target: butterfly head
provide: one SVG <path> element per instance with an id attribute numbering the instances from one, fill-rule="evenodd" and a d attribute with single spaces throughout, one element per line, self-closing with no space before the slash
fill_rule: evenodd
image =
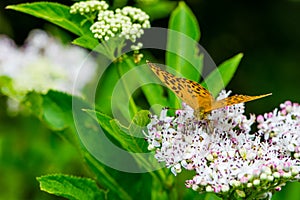
<path id="1" fill-rule="evenodd" d="M 197 119 L 201 120 L 206 119 L 208 113 L 206 112 L 205 111 L 203 107 L 200 107 L 194 110 L 194 115 Z"/>

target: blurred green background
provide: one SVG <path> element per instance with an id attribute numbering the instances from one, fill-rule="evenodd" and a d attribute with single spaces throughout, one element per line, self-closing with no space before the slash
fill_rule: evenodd
<path id="1" fill-rule="evenodd" d="M 253 95 L 272 92 L 272 96 L 258 101 L 247 103 L 247 112 L 262 113 L 270 111 L 286 100 L 300 102 L 300 93 L 298 88 L 300 84 L 300 1 L 295 0 L 285 1 L 281 0 L 273 1 L 242 1 L 190 0 L 185 2 L 192 9 L 198 20 L 201 28 L 201 39 L 200 43 L 207 51 L 217 64 L 240 52 L 244 52 L 244 57 L 236 74 L 227 88 L 236 93 Z M 53 199 L 58 198 L 39 191 L 38 184 L 34 177 L 45 174 L 62 172 L 77 175 L 87 175 L 80 156 L 72 146 L 66 142 L 61 140 L 57 134 L 53 134 L 36 119 L 30 116 L 8 117 L 5 111 L 5 97 L 0 96 L 0 175 L 0 199 Z M 54 34 L 61 33 L 60 29 L 49 23 L 31 16 L 13 11 L 4 9 L 6 5 L 28 2 L 23 0 L 13 0 L 9 1 L 0 1 L 0 34 L 6 34 L 15 40 L 20 46 L 30 31 L 35 28 L 44 29 Z M 300 183 L 293 183 L 283 188 L 282 192 L 274 195 L 273 199 L 300 199 Z M 168 23 L 168 17 L 152 21 L 152 26 L 167 27 Z M 64 41 L 72 40 L 72 35 L 64 34 Z M 70 6 L 75 1 L 58 1 Z M 136 1 L 129 0 L 126 5 L 133 5 Z"/>

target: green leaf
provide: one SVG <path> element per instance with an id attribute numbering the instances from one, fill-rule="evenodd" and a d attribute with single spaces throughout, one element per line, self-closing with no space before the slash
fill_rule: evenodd
<path id="1" fill-rule="evenodd" d="M 59 174 L 55 174 L 57 175 L 49 175 L 38 177 L 37 180 L 39 181 L 41 190 L 48 192 L 48 193 L 63 197 L 70 199 L 79 200 L 102 199 L 106 199 L 106 191 L 99 189 L 96 183 L 96 182 L 91 179 L 72 176 Z"/>
<path id="2" fill-rule="evenodd" d="M 70 13 L 70 8 L 67 6 L 58 3 L 44 2 L 37 2 L 33 3 L 27 3 L 15 5 L 10 5 L 5 8 L 11 9 L 29 14 L 36 17 L 41 18 L 57 25 L 75 34 L 80 36 L 86 34 L 92 34 L 89 29 L 91 25 L 91 23 L 87 21 L 86 21 L 85 17 L 82 16 L 78 14 L 74 14 L 76 15 Z M 81 23 L 85 21 L 84 25 Z"/>
<path id="3" fill-rule="evenodd" d="M 204 200 L 223 200 L 214 193 L 206 193 L 204 194 L 205 196 Z"/>
<path id="4" fill-rule="evenodd" d="M 196 18 L 188 6 L 184 2 L 180 2 L 178 6 L 172 13 L 169 22 L 169 29 L 168 36 L 166 58 L 166 64 L 171 67 L 182 76 L 189 79 L 193 80 L 197 82 L 200 80 L 203 64 L 203 57 L 200 51 L 198 44 L 200 37 L 200 29 Z M 170 101 L 172 107 L 180 107 L 173 92 L 169 91 Z"/>
<path id="5" fill-rule="evenodd" d="M 133 152 L 144 152 L 148 151 L 147 148 L 148 147 L 147 143 L 144 138 L 145 138 L 143 131 L 147 132 L 147 128 L 146 127 L 147 125 L 150 121 L 149 117 L 148 117 L 150 113 L 148 110 L 142 110 L 138 112 L 137 112 L 130 123 L 131 124 L 127 127 L 122 126 L 117 120 L 113 120 L 112 119 L 111 124 L 114 130 L 117 134 L 116 138 L 122 145 L 126 150 Z"/>
<path id="6" fill-rule="evenodd" d="M 292 199 L 300 199 L 300 195 L 299 190 L 300 186 L 300 182 L 289 182 L 285 185 L 287 186 L 282 187 L 282 190 L 279 192 L 275 192 L 272 197 L 272 200 Z"/>
<path id="7" fill-rule="evenodd" d="M 149 15 L 151 20 L 160 19 L 168 16 L 171 12 L 175 8 L 177 3 L 172 1 L 164 1 L 162 0 L 158 2 L 160 3 L 155 2 L 147 3 L 147 1 L 142 1 L 144 2 L 137 3 L 137 7 L 141 8 L 144 11 Z"/>
<path id="8" fill-rule="evenodd" d="M 96 119 L 102 128 L 112 137 L 126 150 L 133 152 L 142 152 L 141 148 L 136 141 L 136 140 L 140 140 L 145 141 L 143 137 L 136 138 L 137 135 L 132 135 L 137 133 L 140 137 L 143 133 L 142 132 L 136 133 L 138 132 L 134 132 L 137 130 L 137 126 L 141 127 L 143 127 L 136 123 L 146 123 L 146 116 L 144 115 L 148 115 L 148 111 L 140 111 L 134 118 L 134 122 L 132 121 L 129 128 L 126 127 L 121 124 L 115 119 L 113 119 L 108 116 L 107 115 L 100 112 L 89 110 L 85 110 L 91 115 L 96 114 L 97 119 Z M 136 119 L 141 116 L 141 119 Z"/>
<path id="9" fill-rule="evenodd" d="M 193 39 L 197 41 L 200 39 L 200 31 L 196 17 L 194 15 L 188 6 L 182 1 L 181 1 L 176 9 L 172 12 L 169 22 L 169 28 L 185 34 Z"/>
<path id="10" fill-rule="evenodd" d="M 142 152 L 146 152 L 147 150 L 148 144 L 145 140 L 145 135 L 144 137 L 143 132 L 147 133 L 147 125 L 148 125 L 150 121 L 149 116 L 150 112 L 147 110 L 141 110 L 135 115 L 128 128 L 130 135 L 135 136 L 135 137 L 133 140 L 136 146 L 138 146 L 141 150 Z M 137 139 L 136 137 L 144 138 L 142 139 Z"/>
<path id="11" fill-rule="evenodd" d="M 130 133 L 133 135 L 136 135 L 137 133 L 141 133 L 142 127 L 146 127 L 147 125 L 150 121 L 149 116 L 150 112 L 147 110 L 141 110 L 135 115 L 128 128 Z"/>
<path id="12" fill-rule="evenodd" d="M 10 77 L 4 76 L 0 76 L 0 89 L 1 93 L 12 98 L 16 98 L 18 96 L 17 93 L 13 87 L 13 81 Z"/>
<path id="13" fill-rule="evenodd" d="M 111 63 L 105 70 L 100 79 L 97 90 L 96 101 L 100 111 L 107 114 L 111 116 L 118 116 L 118 120 L 123 124 L 127 126 L 130 122 L 132 116 L 137 113 L 138 109 L 136 103 L 137 99 L 133 99 L 132 95 L 136 89 L 143 85 L 148 83 L 152 83 L 151 76 L 145 76 L 145 73 L 153 73 L 148 70 L 146 64 L 142 69 L 136 66 L 131 59 L 125 57 L 124 61 Z M 156 97 L 154 91 L 158 91 L 158 87 L 152 87 L 156 89 L 153 91 L 146 91 L 145 94 L 147 99 L 153 101 L 162 100 Z M 147 90 L 147 88 L 142 87 L 142 91 Z M 131 77 L 135 77 L 134 79 Z"/>
<path id="14" fill-rule="evenodd" d="M 27 94 L 22 103 L 31 110 L 32 114 L 38 117 L 42 122 L 46 124 L 48 128 L 52 130 L 57 132 L 57 133 L 76 147 L 80 147 L 80 143 L 77 136 L 76 132 L 76 128 L 74 122 L 73 113 L 74 111 L 72 105 L 76 104 L 79 110 L 83 108 L 91 108 L 88 104 L 78 97 L 74 97 L 62 92 L 54 91 L 50 90 L 47 94 L 42 94 L 35 92 L 31 92 Z"/>
<path id="15" fill-rule="evenodd" d="M 24 104 L 32 110 L 36 116 L 37 116 L 44 122 L 53 130 L 62 130 L 73 125 L 72 110 L 72 96 L 65 93 L 50 90 L 46 95 L 33 92 L 28 93 L 24 100 Z"/>
<path id="16" fill-rule="evenodd" d="M 30 92 L 28 93 L 27 93 L 23 101 L 22 102 L 26 107 L 30 109 L 32 114 L 33 114 L 41 120 L 43 117 L 43 99 L 42 95 L 36 92 Z"/>
<path id="17" fill-rule="evenodd" d="M 244 54 L 240 53 L 235 56 L 227 60 L 222 63 L 213 71 L 209 74 L 202 84 L 205 88 L 206 88 L 215 96 L 229 83 L 233 76 Z"/>
<path id="18" fill-rule="evenodd" d="M 162 86 L 157 84 L 152 84 L 156 79 L 159 83 L 160 82 L 154 74 L 146 64 L 143 68 L 142 66 L 137 66 L 134 64 L 132 59 L 125 59 L 126 64 L 128 65 L 130 69 L 136 68 L 135 69 L 133 76 L 137 78 L 133 80 L 142 87 L 141 88 L 150 106 L 158 104 L 164 106 L 170 106 L 168 103 L 167 99 L 164 95 L 164 90 Z M 162 108 L 158 107 L 152 107 L 154 113 L 159 114 Z"/>
<path id="19" fill-rule="evenodd" d="M 4 86 L 8 87 L 6 86 L 11 86 L 12 82 L 11 84 L 12 81 L 10 77 L 4 76 L 0 76 L 0 87 L 4 87 Z"/>
<path id="20" fill-rule="evenodd" d="M 112 107 L 111 103 L 112 93 L 115 86 L 119 79 L 117 68 L 113 62 L 110 66 L 104 69 L 100 69 L 101 71 L 105 70 L 101 76 L 97 87 L 96 100 L 95 98 L 96 105 L 100 105 L 99 110 L 100 108 L 100 111 L 107 114 L 108 115 L 112 116 Z"/>
<path id="21" fill-rule="evenodd" d="M 106 151 L 110 148 L 97 136 L 101 135 L 103 131 L 101 131 L 97 122 L 81 109 L 90 107 L 87 104 L 77 97 L 73 97 L 67 94 L 55 91 L 50 91 L 46 94 L 41 94 L 34 92 L 29 93 L 26 97 L 24 104 L 31 108 L 31 111 L 50 127 L 50 128 L 58 133 L 67 132 L 68 129 L 69 135 L 60 135 L 72 143 L 84 156 L 87 163 L 96 176 L 99 183 L 110 191 L 108 194 L 113 199 L 132 199 L 128 192 L 131 192 L 126 189 L 127 185 L 123 185 L 123 182 L 118 181 L 115 177 L 123 177 L 121 176 L 114 176 L 117 172 L 101 163 L 96 159 L 103 159 L 104 156 L 106 160 L 111 160 L 112 156 L 110 155 L 116 156 L 113 151 Z M 116 121 L 104 114 L 99 114 L 101 122 L 102 128 L 111 133 L 120 134 L 125 137 L 117 137 L 123 139 L 127 137 L 131 138 L 131 136 L 124 133 L 116 122 Z M 133 159 L 129 159 L 121 157 L 121 162 L 126 163 L 132 163 L 137 162 Z M 69 194 L 63 194 L 62 196 L 73 199 L 73 197 L 65 196 Z M 126 139 L 127 143 L 134 142 Z M 140 123 L 146 123 L 144 119 L 142 122 L 136 121 Z M 61 127 L 66 130 L 61 131 Z M 61 195 L 58 191 L 56 195 Z M 75 141 L 70 140 L 75 138 Z M 69 137 L 75 137 L 70 139 Z M 127 146 L 123 143 L 124 146 Z"/>
<path id="22" fill-rule="evenodd" d="M 108 199 L 120 199 L 124 200 L 137 199 L 137 197 L 140 199 L 150 199 L 151 193 L 157 193 L 161 194 L 161 192 L 166 188 L 161 188 L 162 191 L 153 191 L 152 180 L 149 173 L 126 173 L 118 171 L 114 171 L 110 168 L 106 168 L 107 171 L 103 168 L 101 164 L 90 155 L 87 161 L 91 169 L 96 172 L 98 181 L 110 190 L 108 194 Z M 163 187 L 160 181 L 154 186 L 158 187 Z M 108 170 L 111 173 L 107 174 Z M 106 178 L 109 176 L 110 180 Z"/>
<path id="23" fill-rule="evenodd" d="M 111 175 L 112 171 L 111 169 L 106 167 L 88 153 L 86 153 L 84 157 L 85 157 L 86 162 L 91 170 L 96 176 L 97 179 L 99 183 L 110 190 L 113 193 L 108 193 L 109 196 L 117 196 L 115 197 L 110 199 L 116 199 L 116 197 L 118 197 L 118 199 L 130 200 L 132 199 L 128 193 L 118 181 Z"/>
<path id="24" fill-rule="evenodd" d="M 91 110 L 84 110 L 89 114 L 95 119 L 95 113 L 96 115 L 96 119 L 102 129 L 104 129 L 107 134 L 109 139 L 119 146 L 125 150 L 129 152 L 137 153 L 131 161 L 127 160 L 126 163 L 133 163 L 137 162 L 141 167 L 146 168 L 152 168 L 150 167 L 158 164 L 156 163 L 150 163 L 148 159 L 147 155 L 142 155 L 144 154 L 139 155 L 139 153 L 143 153 L 148 150 L 146 149 L 147 145 L 143 134 L 142 129 L 147 128 L 142 126 L 147 123 L 146 119 L 148 115 L 148 111 L 141 111 L 134 117 L 134 121 L 132 121 L 130 126 L 126 127 L 121 124 L 115 119 L 113 119 L 103 113 Z M 111 157 L 114 157 L 114 153 L 117 151 L 108 151 L 105 156 L 108 156 L 111 152 Z M 121 157 L 119 162 L 124 162 Z M 135 132 L 139 129 L 142 132 Z M 149 152 L 148 156 L 152 156 Z M 136 118 L 140 118 L 139 120 Z"/>
<path id="25" fill-rule="evenodd" d="M 246 196 L 245 192 L 242 190 L 236 190 L 236 193 L 238 197 L 245 198 Z"/>
<path id="26" fill-rule="evenodd" d="M 122 74 L 126 73 L 129 69 L 127 65 L 123 63 L 115 62 L 117 63 L 112 63 L 106 68 L 100 70 L 105 70 L 101 77 L 101 78 L 98 84 L 96 96 L 96 104 L 100 106 L 99 107 L 100 111 L 109 115 L 112 116 L 113 112 L 113 109 L 119 111 L 118 116 L 123 117 L 125 121 L 130 121 L 130 116 L 125 115 L 126 112 L 128 108 L 122 101 L 126 101 L 129 97 L 128 97 L 126 92 L 125 87 L 127 87 L 128 82 L 124 83 L 121 80 Z M 117 90 L 118 96 L 113 96 L 115 90 L 116 92 Z M 114 98 L 118 98 L 119 99 L 114 99 Z"/>
<path id="27" fill-rule="evenodd" d="M 146 167 L 151 165 L 147 159 L 139 158 L 142 156 L 136 155 L 135 157 L 131 156 L 129 152 L 141 152 L 141 148 L 136 141 L 137 140 L 146 141 L 142 138 L 135 138 L 130 135 L 124 126 L 120 125 L 117 120 L 113 119 L 106 115 L 102 113 L 91 110 L 85 110 L 92 118 L 90 119 L 96 119 L 100 126 L 102 130 L 94 130 L 95 134 L 95 137 L 91 137 L 91 135 L 88 131 L 84 132 L 85 137 L 90 137 L 91 140 L 89 144 L 94 150 L 90 153 L 94 156 L 89 155 L 88 153 L 85 157 L 88 164 L 92 170 L 96 175 L 99 182 L 105 186 L 121 198 L 124 199 L 131 199 L 130 195 L 134 196 L 138 192 L 132 187 L 128 190 L 126 180 L 122 179 L 129 175 L 126 173 L 118 172 L 114 171 L 115 167 L 119 167 L 123 165 L 130 167 L 134 166 L 134 168 L 139 167 L 138 163 Z M 117 144 L 128 152 L 126 156 L 122 156 L 124 151 L 115 145 Z M 108 165 L 110 167 L 106 167 L 94 158 L 100 159 L 104 163 Z M 105 139 L 103 138 L 99 138 L 99 135 L 104 135 Z M 144 193 L 149 191 L 147 188 Z M 108 138 L 110 141 L 105 142 Z M 138 183 L 139 179 L 135 179 Z M 143 122 L 146 120 L 142 120 Z M 113 165 L 108 164 L 109 163 Z"/>
<path id="28" fill-rule="evenodd" d="M 80 46 L 84 48 L 91 49 L 89 50 L 94 50 L 99 44 L 98 40 L 89 34 L 88 34 L 81 36 L 72 41 L 73 44 Z"/>
<path id="29" fill-rule="evenodd" d="M 111 38 L 107 41 L 101 41 L 101 44 L 95 37 L 94 39 L 93 35 L 87 34 L 75 39 L 72 43 L 79 46 L 92 50 L 101 54 L 111 61 L 113 61 L 120 56 L 121 56 L 121 52 L 117 52 L 116 50 L 123 47 L 123 45 L 125 41 L 123 38 L 119 37 Z M 118 53 L 120 54 L 115 54 Z"/>
<path id="30" fill-rule="evenodd" d="M 180 74 L 187 78 L 195 81 L 199 81 L 202 68 L 202 56 L 199 55 L 199 50 L 197 46 L 200 38 L 200 32 L 198 24 L 196 18 L 191 11 L 184 2 L 180 2 L 178 6 L 172 13 L 169 23 L 169 29 L 171 29 L 168 34 L 167 48 L 166 57 L 166 64 L 171 67 L 175 69 Z"/>
<path id="31" fill-rule="evenodd" d="M 26 97 L 25 105 L 30 108 L 33 113 L 38 116 L 40 120 L 48 125 L 48 127 L 57 132 L 61 136 L 72 144 L 84 155 L 86 160 L 88 160 L 92 169 L 96 174 L 98 178 L 101 176 L 100 183 L 102 184 L 112 191 L 113 195 L 119 195 L 125 199 L 131 199 L 127 193 L 122 189 L 122 185 L 119 184 L 110 176 L 111 170 L 105 170 L 106 166 L 98 163 L 95 159 L 91 157 L 88 151 L 90 146 L 85 146 L 87 142 L 93 141 L 97 148 L 102 141 L 97 141 L 95 135 L 98 135 L 100 132 L 98 124 L 88 115 L 81 110 L 84 109 L 90 108 L 90 106 L 78 97 L 73 96 L 60 92 L 54 91 L 50 91 L 46 94 L 41 94 L 34 92 L 29 93 Z M 110 127 L 110 117 L 108 121 L 103 119 L 103 122 L 107 122 Z M 103 152 L 109 156 L 109 153 L 102 151 Z M 101 150 L 106 148 L 101 146 Z M 74 118 L 73 114 L 77 114 Z M 75 121 L 77 122 L 75 127 Z M 61 129 L 65 129 L 62 132 Z"/>

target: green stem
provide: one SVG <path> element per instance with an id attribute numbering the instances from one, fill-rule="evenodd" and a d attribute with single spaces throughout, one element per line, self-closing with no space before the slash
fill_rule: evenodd
<path id="1" fill-rule="evenodd" d="M 155 172 L 151 172 L 150 173 L 153 177 L 155 177 L 158 181 L 162 182 L 166 180 L 166 172 L 163 170 L 159 170 Z M 134 100 L 131 97 L 129 100 L 130 107 L 134 113 L 137 113 L 138 111 L 138 109 L 136 105 Z M 125 91 L 129 98 L 131 94 L 124 80 L 121 80 Z M 119 75 L 120 78 L 123 74 L 124 73 L 122 69 L 123 66 L 119 63 L 117 63 L 117 67 Z M 126 63 L 129 67 L 129 69 L 132 69 L 133 65 L 133 64 L 130 59 L 126 59 L 124 63 Z M 148 162 L 149 161 L 144 160 L 144 159 L 142 156 L 138 159 L 144 163 L 144 164 Z M 151 171 L 152 167 L 151 165 L 147 165 L 146 168 L 148 167 L 150 171 Z"/>
<path id="2" fill-rule="evenodd" d="M 108 55 L 109 59 L 111 59 L 113 62 L 115 60 L 114 49 L 113 49 L 109 47 L 111 46 L 107 45 L 107 41 L 103 40 L 102 39 L 100 45 L 103 45 L 104 46 L 106 51 L 106 55 Z"/>
<path id="3" fill-rule="evenodd" d="M 123 42 L 122 40 L 118 46 L 117 51 L 117 55 L 115 56 L 119 57 L 122 56 L 122 49 L 125 47 L 126 43 L 125 45 L 125 40 L 123 40 Z"/>
<path id="4" fill-rule="evenodd" d="M 121 198 L 125 200 L 132 200 L 132 198 L 122 186 L 114 179 L 108 171 L 106 171 L 105 167 L 104 167 L 92 156 L 89 153 L 85 152 L 84 151 L 84 156 L 85 160 L 88 164 L 89 165 L 91 170 L 95 175 L 97 179 L 98 182 L 103 184 L 107 187 L 113 192 Z"/>

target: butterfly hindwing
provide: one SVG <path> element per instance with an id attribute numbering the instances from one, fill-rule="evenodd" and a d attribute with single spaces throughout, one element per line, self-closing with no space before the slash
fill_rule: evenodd
<path id="1" fill-rule="evenodd" d="M 243 103 L 254 100 L 265 97 L 270 95 L 272 94 L 266 94 L 264 95 L 255 96 L 241 95 L 234 95 L 214 102 L 210 110 L 205 110 L 205 112 L 209 112 L 209 111 L 213 110 L 227 106 L 235 105 L 236 104 Z"/>

